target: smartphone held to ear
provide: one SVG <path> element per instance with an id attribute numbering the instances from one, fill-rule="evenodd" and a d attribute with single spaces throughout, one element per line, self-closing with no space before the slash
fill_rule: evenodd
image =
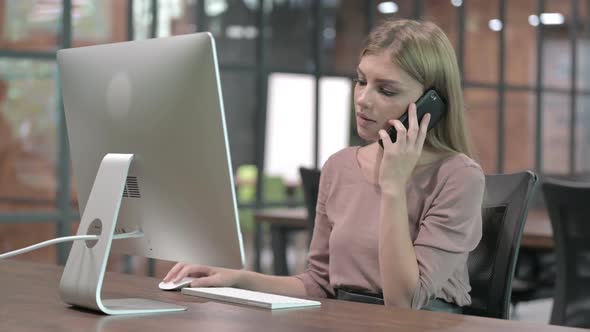
<path id="1" fill-rule="evenodd" d="M 422 119 L 425 114 L 430 113 L 431 117 L 428 126 L 428 130 L 432 128 L 444 116 L 447 111 L 447 106 L 445 102 L 434 89 L 428 89 L 416 102 L 417 118 L 419 125 Z M 395 142 L 397 138 L 397 132 L 394 126 L 388 129 L 388 133 L 392 141 Z M 407 111 L 399 119 L 407 129 L 409 126 L 409 116 Z M 381 139 L 379 139 L 379 143 L 383 149 L 383 143 Z"/>

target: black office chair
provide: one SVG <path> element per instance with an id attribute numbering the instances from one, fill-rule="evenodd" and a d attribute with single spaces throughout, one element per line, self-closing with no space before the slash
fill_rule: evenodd
<path id="1" fill-rule="evenodd" d="M 556 254 L 554 248 L 521 248 L 518 259 L 515 274 L 513 285 L 511 301 L 515 307 L 519 303 L 538 299 L 553 298 L 555 293 L 555 288 L 557 269 L 557 263 Z M 577 182 L 590 182 L 590 173 L 582 172 L 583 173 L 565 174 L 545 174 L 544 178 L 570 181 Z"/>
<path id="2" fill-rule="evenodd" d="M 308 241 L 310 243 L 313 232 L 315 221 L 316 208 L 319 189 L 320 178 L 321 172 L 319 169 L 313 169 L 302 167 L 299 168 L 303 189 L 303 196 L 308 216 L 308 227 L 307 227 L 309 236 Z"/>
<path id="3" fill-rule="evenodd" d="M 474 251 L 470 253 L 468 260 L 468 266 L 470 281 L 472 288 L 471 294 L 472 304 L 462 309 L 465 314 L 495 318 L 508 319 L 511 293 L 511 285 L 523 230 L 537 176 L 529 171 L 512 174 L 492 175 L 486 175 L 486 190 L 482 207 L 483 227 L 483 235 L 481 241 Z"/>
<path id="4" fill-rule="evenodd" d="M 557 267 L 556 286 L 550 323 L 574 327 L 590 328 L 590 192 L 590 182 L 575 182 L 557 179 L 545 179 L 542 188 L 554 233 Z"/>

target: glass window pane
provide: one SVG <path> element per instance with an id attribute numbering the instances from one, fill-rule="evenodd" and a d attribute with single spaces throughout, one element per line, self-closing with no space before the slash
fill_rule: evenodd
<path id="1" fill-rule="evenodd" d="M 113 0 L 107 0 L 103 1 L 72 1 L 72 22 L 73 46 L 79 46 L 119 42 L 127 40 L 127 12 L 128 10 L 127 1 Z"/>
<path id="2" fill-rule="evenodd" d="M 257 126 L 257 91 L 255 74 L 248 72 L 221 70 L 221 84 L 223 91 L 227 131 L 231 151 L 232 167 L 235 176 L 236 196 L 239 205 L 254 205 L 256 197 L 258 171 L 255 162 Z M 249 238 L 254 227 L 253 209 L 240 207 L 238 212 L 241 228 L 245 239 Z"/>
<path id="3" fill-rule="evenodd" d="M 259 33 L 257 23 L 257 19 L 258 9 L 260 1 L 256 0 L 243 1 L 241 0 L 208 0 L 204 2 L 205 20 L 204 25 L 206 30 L 211 32 L 215 36 L 218 56 L 221 65 L 228 64 L 247 65 L 251 65 L 255 64 L 256 39 Z M 269 12 L 273 4 L 269 1 L 264 1 L 270 5 L 270 7 L 265 7 L 265 11 Z"/>
<path id="4" fill-rule="evenodd" d="M 498 0 L 471 0 L 464 3 L 466 12 L 465 33 L 465 66 L 464 73 L 466 82 L 491 83 L 496 84 L 498 80 L 498 44 L 499 32 L 491 30 L 498 27 L 496 21 L 489 22 L 498 18 Z"/>
<path id="5" fill-rule="evenodd" d="M 505 96 L 505 148 L 504 171 L 508 173 L 526 170 L 533 170 L 535 166 L 536 111 L 535 94 L 527 92 L 507 92 Z"/>
<path id="6" fill-rule="evenodd" d="M 54 75 L 56 70 L 54 61 L 0 59 L 0 198 L 6 202 L 19 202 L 26 205 L 30 209 L 53 209 L 56 189 L 56 123 L 57 119 Z"/>
<path id="7" fill-rule="evenodd" d="M 322 1 L 323 24 L 321 36 L 322 40 L 323 72 L 349 75 L 353 74 L 358 63 L 358 59 L 359 53 L 362 43 L 368 32 L 367 20 L 366 16 L 367 10 L 366 2 L 354 0 L 334 1 Z"/>
<path id="8" fill-rule="evenodd" d="M 284 186 L 294 186 L 300 182 L 298 167 L 314 167 L 315 87 L 314 75 L 298 74 L 272 73 L 269 78 L 265 157 L 265 197 L 268 202 L 281 202 L 287 199 Z M 350 135 L 352 104 L 352 83 L 349 78 L 337 77 L 321 77 L 320 82 L 320 123 L 318 143 L 319 147 L 319 168 L 334 153 L 348 146 Z"/>
<path id="9" fill-rule="evenodd" d="M 571 77 L 571 50 L 569 38 L 568 24 L 560 24 L 552 25 L 544 24 L 543 65 L 543 84 L 545 87 L 558 88 L 569 88 Z M 569 1 L 563 1 L 547 0 L 544 12 L 563 15 L 566 23 L 570 22 L 570 15 L 571 7 Z"/>
<path id="10" fill-rule="evenodd" d="M 352 83 L 349 78 L 339 77 L 322 77 L 320 80 L 320 107 L 319 150 L 319 167 L 321 168 L 331 155 L 348 146 L 349 142 L 351 121 L 351 113 L 353 113 L 352 92 Z"/>
<path id="11" fill-rule="evenodd" d="M 457 53 L 458 46 L 458 9 L 450 1 L 444 0 L 423 0 L 423 7 L 424 7 L 422 19 L 435 23 L 443 30 L 453 45 Z"/>
<path id="12" fill-rule="evenodd" d="M 578 39 L 577 50 L 577 87 L 579 90 L 588 91 L 590 90 L 590 38 L 587 37 L 582 39 Z"/>
<path id="13" fill-rule="evenodd" d="M 530 24 L 528 17 L 537 12 L 537 0 L 523 0 L 519 1 L 506 1 L 507 9 L 506 22 L 505 26 L 506 32 L 506 44 L 505 53 L 506 69 L 505 74 L 507 84 L 535 86 L 537 74 L 536 68 L 537 66 L 537 28 Z"/>
<path id="14" fill-rule="evenodd" d="M 497 94 L 495 90 L 470 88 L 465 90 L 466 117 L 475 151 L 475 158 L 480 164 L 486 174 L 497 172 L 497 155 L 498 151 L 497 142 L 497 117 Z"/>
<path id="15" fill-rule="evenodd" d="M 377 5 L 376 14 L 376 19 L 377 23 L 384 19 L 412 19 L 414 14 L 414 5 L 415 1 L 411 0 L 406 0 L 386 1 L 382 0 L 380 1 L 376 1 Z"/>
<path id="16" fill-rule="evenodd" d="M 158 0 L 158 11 L 157 36 L 160 37 L 192 33 L 197 31 L 197 14 L 197 1 L 193 0 Z"/>
<path id="17" fill-rule="evenodd" d="M 578 18 L 579 26 L 577 33 L 577 61 L 576 65 L 577 79 L 577 88 L 583 90 L 590 90 L 590 17 L 589 13 L 590 7 L 590 3 L 586 2 L 579 2 Z"/>
<path id="18" fill-rule="evenodd" d="M 239 165 L 248 164 L 255 164 L 255 148 L 256 124 L 256 109 L 257 93 L 255 75 L 251 73 L 225 70 L 221 72 L 221 83 L 225 109 L 227 132 L 231 150 L 232 166 L 235 171 Z"/>
<path id="19" fill-rule="evenodd" d="M 587 95 L 583 96 L 578 96 L 577 101 L 576 136 L 576 172 L 590 172 L 590 112 L 587 111 L 590 109 L 590 96 Z"/>
<path id="20" fill-rule="evenodd" d="M 297 182 L 299 178 L 298 166 L 313 167 L 314 131 L 314 120 L 315 81 L 313 75 L 274 73 L 269 76 L 268 85 L 268 100 L 266 130 L 265 159 L 264 171 L 266 175 L 280 178 L 290 182 Z"/>
<path id="21" fill-rule="evenodd" d="M 551 174 L 564 174 L 569 173 L 569 153 L 570 111 L 570 104 L 569 95 L 565 94 L 545 93 L 542 98 L 543 108 L 543 135 L 541 145 L 543 148 L 543 172 Z"/>
<path id="22" fill-rule="evenodd" d="M 268 65 L 273 71 L 312 71 L 315 69 L 312 56 L 313 48 L 312 48 L 314 28 L 314 15 L 312 9 L 313 5 L 312 1 L 307 0 L 305 1 L 288 1 L 274 2 L 271 11 L 267 16 L 268 28 L 267 34 L 268 38 L 266 45 L 266 57 Z"/>
<path id="23" fill-rule="evenodd" d="M 151 38 L 151 28 L 153 20 L 152 17 L 152 0 L 133 0 L 133 39 L 138 40 L 144 39 Z"/>
<path id="24" fill-rule="evenodd" d="M 62 1 L 47 1 L 23 0 L 15 1 L 0 1 L 2 11 L 0 17 L 0 24 L 2 31 L 0 35 L 0 49 L 26 50 L 28 51 L 35 50 L 51 51 L 59 47 L 58 36 L 61 30 Z"/>
<path id="25" fill-rule="evenodd" d="M 158 19 L 156 23 L 156 30 L 155 32 L 157 37 L 163 37 L 197 32 L 197 20 L 198 0 L 159 0 L 157 9 Z M 152 17 L 152 0 L 133 0 L 133 29 L 134 39 L 144 39 L 151 38 L 151 32 L 153 20 Z"/>
<path id="26" fill-rule="evenodd" d="M 256 78 L 254 74 L 245 72 L 221 70 L 221 80 L 227 131 L 230 147 L 232 163 L 232 169 L 235 175 L 236 197 L 239 204 L 254 204 L 256 195 L 256 182 L 258 174 L 255 159 L 256 120 L 257 112 L 256 104 L 257 100 Z M 239 218 L 242 231 L 245 235 L 250 234 L 254 226 L 252 209 L 239 208 Z"/>

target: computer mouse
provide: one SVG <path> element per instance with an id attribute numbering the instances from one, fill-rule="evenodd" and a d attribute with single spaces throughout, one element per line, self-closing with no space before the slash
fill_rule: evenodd
<path id="1" fill-rule="evenodd" d="M 165 290 L 180 290 L 180 289 L 191 285 L 189 284 L 196 278 L 186 277 L 180 281 L 176 283 L 172 282 L 173 281 L 167 282 L 160 282 L 158 286 L 160 289 Z"/>

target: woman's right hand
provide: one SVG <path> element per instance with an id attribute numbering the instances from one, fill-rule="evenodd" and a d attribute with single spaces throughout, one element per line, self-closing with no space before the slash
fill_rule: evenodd
<path id="1" fill-rule="evenodd" d="M 165 282 L 178 282 L 187 277 L 196 278 L 191 282 L 191 287 L 230 287 L 234 286 L 238 283 L 241 271 L 237 270 L 190 264 L 182 263 L 177 263 L 168 273 L 163 280 Z"/>

